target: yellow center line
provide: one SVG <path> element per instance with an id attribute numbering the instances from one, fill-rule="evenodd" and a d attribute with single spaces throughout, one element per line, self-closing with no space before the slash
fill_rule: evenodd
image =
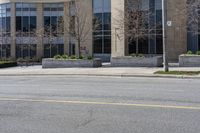
<path id="1" fill-rule="evenodd" d="M 141 107 L 158 108 L 162 108 L 175 109 L 179 109 L 196 110 L 200 110 L 200 106 L 181 106 L 169 105 L 165 105 L 143 104 L 126 103 L 122 103 L 106 102 L 98 102 L 82 101 L 76 101 L 60 100 L 45 100 L 26 99 L 10 98 L 0 98 L 0 101 L 14 101 L 31 102 L 35 102 L 52 103 L 58 103 L 75 104 L 80 104 L 97 105 L 106 105 L 123 106 Z"/>

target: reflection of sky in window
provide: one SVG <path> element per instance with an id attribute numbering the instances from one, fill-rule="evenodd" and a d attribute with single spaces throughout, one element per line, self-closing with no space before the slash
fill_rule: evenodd
<path id="1" fill-rule="evenodd" d="M 93 0 L 93 12 L 95 13 L 110 12 L 111 12 L 111 0 Z"/>

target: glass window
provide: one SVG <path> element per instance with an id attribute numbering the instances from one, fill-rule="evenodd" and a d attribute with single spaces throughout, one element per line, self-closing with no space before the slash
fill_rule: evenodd
<path id="1" fill-rule="evenodd" d="M 138 45 L 138 53 L 143 54 L 148 54 L 148 37 L 140 39 L 139 38 Z"/>
<path id="2" fill-rule="evenodd" d="M 93 3 L 94 23 L 95 28 L 94 26 L 93 40 L 94 50 L 93 52 L 96 54 L 110 54 L 111 52 L 111 0 L 93 0 Z"/>
<path id="3" fill-rule="evenodd" d="M 57 24 L 58 21 L 56 16 L 52 16 L 51 19 L 51 29 L 54 34 L 58 33 L 57 32 L 57 26 L 58 22 Z"/>
<path id="4" fill-rule="evenodd" d="M 93 7 L 94 13 L 102 13 L 103 11 L 103 0 L 93 0 Z"/>
<path id="5" fill-rule="evenodd" d="M 63 35 L 64 33 L 63 17 L 64 11 L 64 4 L 62 3 L 53 4 L 49 3 L 51 4 L 44 4 L 43 10 L 44 12 L 44 20 L 45 32 L 54 36 Z"/>
<path id="6" fill-rule="evenodd" d="M 6 32 L 10 32 L 11 28 L 10 21 L 10 17 L 6 17 Z"/>
<path id="7" fill-rule="evenodd" d="M 10 49 L 10 44 L 0 44 L 0 59 L 5 59 L 10 57 L 11 56 Z"/>
<path id="8" fill-rule="evenodd" d="M 187 50 L 189 51 L 193 51 L 191 52 L 195 53 L 200 50 L 200 37 L 199 33 L 200 29 L 200 23 L 199 19 L 197 15 L 200 15 L 199 8 L 200 6 L 198 5 L 194 5 L 191 1 L 191 5 L 189 6 L 193 6 L 193 9 L 188 11 L 191 11 L 187 13 L 189 14 L 188 18 L 189 19 L 191 20 L 188 20 L 187 35 Z M 198 18 L 196 19 L 195 17 L 195 19 L 192 17 L 196 16 Z M 197 4 L 196 2 L 195 4 Z"/>
<path id="9" fill-rule="evenodd" d="M 21 31 L 22 27 L 21 28 L 22 23 L 21 19 L 22 21 L 22 18 L 18 16 L 16 18 L 17 23 L 16 24 L 16 31 Z"/>
<path id="10" fill-rule="evenodd" d="M 141 20 L 145 22 L 140 26 L 144 27 L 145 25 L 145 33 L 148 33 L 145 35 L 144 33 L 145 39 L 143 39 L 144 37 L 139 38 L 138 36 L 137 40 L 139 40 L 138 44 L 137 45 L 136 41 L 129 41 L 129 45 L 128 43 L 129 49 L 129 54 L 131 54 L 138 51 L 138 53 L 147 54 L 160 54 L 163 52 L 162 45 L 163 44 L 162 39 L 162 15 L 161 0 L 142 0 L 141 3 L 142 4 L 141 6 L 142 14 L 149 17 L 144 17 L 147 19 L 145 20 Z M 144 30 L 144 28 L 141 29 Z"/>
<path id="11" fill-rule="evenodd" d="M 53 58 L 54 56 L 60 54 L 58 55 L 63 55 L 64 53 L 64 44 L 45 44 L 44 47 L 44 57 L 47 58 Z"/>
<path id="12" fill-rule="evenodd" d="M 30 58 L 31 59 L 36 57 L 36 44 L 17 44 L 16 47 L 16 58 Z"/>
<path id="13" fill-rule="evenodd" d="M 22 24 L 23 24 L 22 28 L 23 30 L 21 31 L 25 32 L 29 32 L 29 26 L 30 22 L 29 21 L 29 17 L 23 17 L 22 20 L 23 20 Z"/>
<path id="14" fill-rule="evenodd" d="M 104 20 L 103 18 L 104 22 L 104 30 L 111 30 L 111 14 L 109 13 L 104 13 Z"/>
<path id="15" fill-rule="evenodd" d="M 108 55 L 111 51 L 111 36 L 104 36 L 104 53 L 108 53 Z"/>
<path id="16" fill-rule="evenodd" d="M 10 4 L 0 4 L 0 36 L 1 36 L 5 37 L 10 36 L 10 32 L 11 28 L 9 27 L 11 27 L 10 14 Z M 1 45 L 3 43 L 1 42 L 0 42 Z"/>
<path id="17" fill-rule="evenodd" d="M 141 10 L 144 11 L 148 11 L 149 9 L 149 0 L 141 0 Z"/>
<path id="18" fill-rule="evenodd" d="M 156 38 L 156 49 L 157 53 L 155 54 L 162 54 L 163 52 L 163 42 L 162 35 L 157 35 Z"/>
<path id="19" fill-rule="evenodd" d="M 102 45 L 103 41 L 101 36 L 99 37 L 95 37 L 94 40 L 94 53 L 102 53 L 103 47 L 102 49 Z"/>
<path id="20" fill-rule="evenodd" d="M 110 13 L 111 11 L 111 0 L 103 0 L 103 11 L 106 12 Z"/>
<path id="21" fill-rule="evenodd" d="M 36 8 L 36 4 L 32 3 L 16 3 L 16 29 L 17 33 L 21 33 L 16 36 L 24 36 L 28 37 L 29 36 L 36 36 L 36 30 L 37 20 L 36 13 L 37 9 Z"/>
<path id="22" fill-rule="evenodd" d="M 155 0 L 155 9 L 158 10 L 162 10 L 162 0 Z"/>
<path id="23" fill-rule="evenodd" d="M 103 14 L 101 13 L 97 13 L 95 14 L 94 15 L 94 22 L 95 26 L 97 26 L 95 30 L 98 31 L 99 30 L 103 30 Z"/>
<path id="24" fill-rule="evenodd" d="M 31 16 L 30 19 L 30 31 L 33 32 L 36 30 L 36 16 Z"/>

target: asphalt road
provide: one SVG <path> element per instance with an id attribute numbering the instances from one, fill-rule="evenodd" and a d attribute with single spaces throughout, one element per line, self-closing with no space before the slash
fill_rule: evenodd
<path id="1" fill-rule="evenodd" d="M 0 133 L 200 133 L 200 80 L 196 79 L 183 79 L 139 78 L 96 77 L 77 77 L 55 76 L 10 76 L 6 77 L 0 76 Z"/>

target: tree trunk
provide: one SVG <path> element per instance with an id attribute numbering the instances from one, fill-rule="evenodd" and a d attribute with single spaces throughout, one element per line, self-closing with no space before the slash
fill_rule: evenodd
<path id="1" fill-rule="evenodd" d="M 136 39 L 136 55 L 140 54 L 139 53 L 139 42 L 137 41 L 139 41 L 137 37 Z"/>
<path id="2" fill-rule="evenodd" d="M 80 40 L 78 40 L 78 56 L 77 54 L 78 58 L 80 58 L 81 54 L 80 49 Z"/>

